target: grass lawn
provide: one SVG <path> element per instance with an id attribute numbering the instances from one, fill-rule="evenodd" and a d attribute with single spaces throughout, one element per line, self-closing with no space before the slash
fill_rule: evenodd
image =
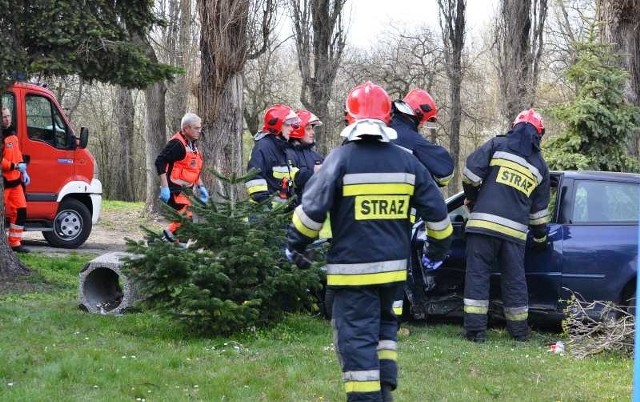
<path id="1" fill-rule="evenodd" d="M 345 401 L 329 323 L 319 317 L 292 316 L 275 327 L 230 338 L 196 338 L 185 332 L 168 318 L 144 312 L 113 316 L 89 314 L 78 309 L 78 272 L 90 256 L 74 254 L 58 258 L 33 253 L 20 258 L 37 272 L 28 279 L 30 285 L 0 295 L 0 401 Z M 546 346 L 562 337 L 556 333 L 536 333 L 527 344 L 514 344 L 500 328 L 491 330 L 486 344 L 473 344 L 458 338 L 459 324 L 403 324 L 400 341 L 400 386 L 395 395 L 397 401 L 623 401 L 630 400 L 633 364 L 632 359 L 609 355 L 581 360 L 548 352 Z"/>

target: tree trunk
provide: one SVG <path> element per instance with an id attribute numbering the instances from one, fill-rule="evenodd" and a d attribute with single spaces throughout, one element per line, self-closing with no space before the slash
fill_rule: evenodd
<path id="1" fill-rule="evenodd" d="M 326 125 L 317 130 L 316 137 L 319 151 L 326 154 L 332 145 L 332 135 L 334 131 L 333 122 L 328 113 L 328 105 L 336 75 L 341 62 L 346 36 L 342 24 L 342 12 L 347 0 L 290 0 L 294 23 L 294 35 L 297 49 L 298 65 L 302 79 L 302 87 L 300 99 L 305 108 L 317 115 Z"/>
<path id="2" fill-rule="evenodd" d="M 146 104 L 145 127 L 146 183 L 145 213 L 155 213 L 159 211 L 160 202 L 158 196 L 160 183 L 158 177 L 155 165 L 155 159 L 167 142 L 165 112 L 165 96 L 166 88 L 163 82 L 158 82 L 148 87 L 145 91 Z"/>
<path id="3" fill-rule="evenodd" d="M 598 0 L 597 17 L 602 23 L 602 34 L 604 41 L 612 44 L 614 48 L 621 56 L 620 61 L 621 67 L 630 73 L 629 79 L 625 87 L 625 97 L 628 102 L 636 106 L 640 106 L 640 33 L 638 22 L 640 18 L 640 0 Z M 628 152 L 637 159 L 640 155 L 640 131 L 636 130 L 628 134 Z"/>
<path id="4" fill-rule="evenodd" d="M 206 157 L 205 164 L 223 176 L 230 177 L 237 175 L 244 170 L 242 146 L 243 122 L 243 79 L 241 73 L 235 73 L 227 82 L 218 102 L 219 107 L 216 113 L 217 118 L 210 124 L 203 127 L 201 146 Z M 214 181 L 211 170 L 204 170 L 204 182 L 209 183 L 215 183 L 215 190 L 212 194 L 219 192 L 228 196 L 235 200 L 239 194 L 239 188 L 230 189 L 232 194 L 227 194 L 227 189 L 223 187 L 221 181 Z"/>
<path id="5" fill-rule="evenodd" d="M 114 112 L 118 128 L 119 147 L 116 182 L 114 183 L 116 188 L 112 197 L 114 199 L 125 201 L 136 201 L 136 195 L 134 190 L 137 186 L 135 174 L 133 153 L 134 149 L 134 124 L 135 110 L 131 90 L 122 87 L 118 87 L 116 105 Z"/>
<path id="6" fill-rule="evenodd" d="M 191 0 L 172 0 L 172 4 L 169 8 L 175 8 L 174 12 L 169 14 L 178 14 L 170 22 L 172 29 L 167 30 L 167 35 L 166 42 L 168 47 L 166 50 L 169 57 L 169 64 L 179 67 L 184 68 L 185 73 L 177 75 L 172 83 L 168 84 L 168 98 L 166 98 L 166 106 L 167 122 L 170 132 L 175 132 L 180 129 L 179 125 L 182 117 L 187 110 L 187 100 L 190 92 L 189 81 L 189 77 L 193 77 L 194 72 L 189 69 L 194 64 L 191 58 L 191 54 L 190 50 L 192 47 L 191 37 L 192 23 Z"/>
<path id="7" fill-rule="evenodd" d="M 7 238 L 4 229 L 0 238 L 0 280 L 13 279 L 21 275 L 28 275 L 32 273 L 26 266 L 22 264 L 16 255 L 11 249 L 8 244 Z M 3 228 L 5 220 L 4 190 L 2 182 L 0 180 L 0 220 L 3 224 Z"/>
<path id="8" fill-rule="evenodd" d="M 534 102 L 539 74 L 539 64 L 543 47 L 543 33 L 547 12 L 547 0 L 501 0 L 501 10 L 496 30 L 496 36 L 495 40 L 498 47 L 497 56 L 500 92 L 503 102 L 501 110 L 505 124 L 511 122 L 519 112 L 532 106 Z"/>
<path id="9" fill-rule="evenodd" d="M 450 83 L 451 113 L 451 130 L 449 134 L 449 142 L 450 152 L 454 162 L 454 175 L 448 186 L 448 194 L 457 194 L 460 190 L 460 132 L 462 117 L 461 90 L 463 77 L 462 64 L 462 52 L 464 47 L 466 0 L 439 0 L 440 16 L 440 22 L 445 50 L 445 59 L 447 67 L 447 73 Z"/>

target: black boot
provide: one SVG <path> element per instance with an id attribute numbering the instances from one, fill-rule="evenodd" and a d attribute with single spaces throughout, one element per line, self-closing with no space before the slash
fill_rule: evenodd
<path id="1" fill-rule="evenodd" d="M 19 253 L 29 253 L 30 251 L 29 249 L 20 244 L 20 245 L 12 247 L 11 248 L 14 252 Z"/>
<path id="2" fill-rule="evenodd" d="M 383 383 L 381 385 L 382 402 L 393 402 L 393 398 L 392 393 L 393 389 L 390 385 Z"/>
<path id="3" fill-rule="evenodd" d="M 486 339 L 486 331 L 480 330 L 476 331 L 463 329 L 462 333 L 461 334 L 464 338 L 470 341 L 477 343 L 484 343 Z"/>

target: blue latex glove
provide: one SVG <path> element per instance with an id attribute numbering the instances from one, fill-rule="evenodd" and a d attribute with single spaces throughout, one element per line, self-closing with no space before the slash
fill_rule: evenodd
<path id="1" fill-rule="evenodd" d="M 27 172 L 26 169 L 23 173 L 22 171 L 22 181 L 25 186 L 28 186 L 30 183 L 30 177 Z"/>
<path id="2" fill-rule="evenodd" d="M 163 202 L 168 203 L 168 202 L 170 198 L 170 191 L 168 187 L 161 187 L 160 190 L 160 195 L 159 197 Z"/>
<path id="3" fill-rule="evenodd" d="M 22 162 L 16 165 L 16 169 L 20 171 L 21 173 L 25 173 L 27 168 L 27 164 Z"/>
<path id="4" fill-rule="evenodd" d="M 203 186 L 199 186 L 197 189 L 198 197 L 202 202 L 206 204 L 208 202 L 209 198 L 209 194 L 207 189 Z"/>
<path id="5" fill-rule="evenodd" d="M 294 250 L 285 249 L 284 252 L 286 257 L 288 261 L 294 263 L 298 268 L 303 269 L 307 269 L 312 265 L 312 261 L 304 254 Z"/>
<path id="6" fill-rule="evenodd" d="M 437 270 L 443 264 L 443 260 L 437 261 L 432 261 L 425 255 L 424 254 L 421 258 L 421 263 L 424 271 L 427 273 Z"/>

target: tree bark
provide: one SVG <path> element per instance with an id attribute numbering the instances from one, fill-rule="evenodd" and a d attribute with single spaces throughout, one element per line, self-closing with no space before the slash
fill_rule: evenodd
<path id="1" fill-rule="evenodd" d="M 318 116 L 325 124 L 316 131 L 316 139 L 321 153 L 327 153 L 332 143 L 330 134 L 334 133 L 333 121 L 328 112 L 328 104 L 331 97 L 332 89 L 342 58 L 346 36 L 342 23 L 342 12 L 347 0 L 291 0 L 291 7 L 293 14 L 294 30 L 299 68 L 302 78 L 302 87 L 300 100 L 304 107 Z"/>
<path id="2" fill-rule="evenodd" d="M 620 64 L 630 75 L 625 88 L 625 99 L 633 105 L 640 106 L 640 31 L 639 27 L 640 13 L 640 0 L 598 0 L 597 7 L 597 19 L 602 22 L 602 36 L 605 42 L 611 43 L 616 51 L 621 55 Z M 636 130 L 628 134 L 628 150 L 632 156 L 640 157 L 640 131 Z"/>
<path id="3" fill-rule="evenodd" d="M 134 166 L 134 124 L 135 110 L 131 90 L 122 87 L 118 87 L 117 92 L 116 106 L 114 112 L 116 121 L 118 126 L 119 151 L 117 155 L 118 161 L 117 177 L 114 184 L 116 188 L 112 196 L 113 199 L 132 202 L 136 200 L 136 193 L 134 189 L 137 188 L 136 178 Z"/>
<path id="4" fill-rule="evenodd" d="M 448 77 L 450 82 L 451 114 L 451 129 L 449 135 L 449 142 L 450 152 L 454 162 L 454 175 L 448 186 L 448 194 L 457 194 L 460 190 L 460 132 L 462 117 L 461 92 L 463 76 L 462 63 L 462 51 L 464 47 L 466 0 L 438 0 L 440 11 L 440 22 L 445 50 L 444 51 Z"/>
<path id="5" fill-rule="evenodd" d="M 159 188 L 160 185 L 155 165 L 155 159 L 165 145 L 167 140 L 165 112 L 165 97 L 166 87 L 163 82 L 158 82 L 145 89 L 146 108 L 145 121 L 145 142 L 146 188 L 145 213 L 157 213 L 160 208 L 160 202 L 158 198 Z"/>
<path id="6" fill-rule="evenodd" d="M 503 104 L 501 110 L 505 125 L 512 121 L 520 111 L 531 107 L 534 103 L 539 75 L 539 65 L 543 47 L 543 36 L 544 26 L 547 14 L 547 0 L 501 0 L 501 10 L 496 28 L 496 38 L 499 84 Z"/>
<path id="7" fill-rule="evenodd" d="M 7 237 L 3 229 L 0 239 L 0 280 L 13 279 L 23 275 L 28 275 L 32 273 L 18 258 L 8 245 Z M 4 192 L 3 184 L 0 179 L 0 222 L 3 223 L 2 227 L 4 228 L 5 217 Z"/>
<path id="8" fill-rule="evenodd" d="M 233 177 L 240 174 L 244 168 L 242 147 L 243 121 L 243 79 L 241 73 L 236 73 L 228 79 L 227 83 L 219 99 L 219 109 L 216 114 L 217 118 L 203 130 L 204 141 L 202 143 L 206 156 L 205 165 L 213 169 L 224 177 Z M 212 195 L 219 193 L 224 194 L 234 200 L 238 199 L 241 189 L 236 187 L 226 188 L 219 180 L 215 182 L 215 190 Z M 209 183 L 213 182 L 211 171 L 205 171 L 205 180 Z"/>

